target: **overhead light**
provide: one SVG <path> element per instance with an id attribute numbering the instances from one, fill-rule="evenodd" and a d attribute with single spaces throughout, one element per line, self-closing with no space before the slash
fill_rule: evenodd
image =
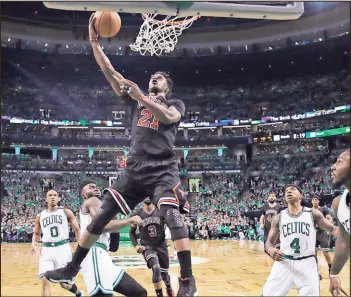
<path id="1" fill-rule="evenodd" d="M 69 48 L 67 44 L 66 46 L 67 50 Z"/>
<path id="2" fill-rule="evenodd" d="M 48 43 L 46 43 L 45 46 L 46 48 L 48 45 Z"/>
<path id="3" fill-rule="evenodd" d="M 8 38 L 8 42 L 12 41 L 11 40 L 11 38 Z"/>

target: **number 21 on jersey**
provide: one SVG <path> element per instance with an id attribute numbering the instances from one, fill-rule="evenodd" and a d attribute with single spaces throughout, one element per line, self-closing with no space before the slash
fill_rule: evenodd
<path id="1" fill-rule="evenodd" d="M 142 127 L 147 127 L 156 130 L 158 130 L 159 124 L 157 119 L 152 115 L 151 111 L 147 109 L 143 109 L 141 112 L 141 116 L 142 116 L 138 121 L 137 126 Z"/>

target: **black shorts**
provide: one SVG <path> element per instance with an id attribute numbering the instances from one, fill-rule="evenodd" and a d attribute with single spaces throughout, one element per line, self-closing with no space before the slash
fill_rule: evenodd
<path id="1" fill-rule="evenodd" d="M 151 259 L 154 258 L 158 259 L 161 268 L 161 272 L 169 269 L 169 256 L 167 246 L 166 244 L 161 244 L 163 245 L 157 246 L 145 245 L 145 250 L 143 253 L 144 258 L 147 263 L 149 269 L 153 268 L 149 265 Z"/>
<path id="2" fill-rule="evenodd" d="M 268 236 L 270 229 L 269 229 L 265 227 L 264 228 L 264 243 L 265 245 L 268 238 Z M 275 244 L 275 247 L 278 248 L 280 247 L 280 237 L 278 237 Z"/>
<path id="3" fill-rule="evenodd" d="M 171 205 L 179 208 L 182 213 L 189 213 L 189 205 L 181 185 L 179 175 L 178 162 L 176 157 L 160 161 L 149 161 L 133 158 L 128 159 L 126 169 L 119 174 L 116 180 L 111 187 L 104 190 L 110 192 L 118 204 L 125 215 L 128 215 L 135 206 L 146 198 L 149 197 L 158 208 L 162 205 Z"/>
<path id="4" fill-rule="evenodd" d="M 318 248 L 320 246 L 323 252 L 324 251 L 329 251 L 330 247 L 330 237 L 328 233 L 324 231 L 320 231 L 316 233 L 316 246 L 314 247 Z"/>

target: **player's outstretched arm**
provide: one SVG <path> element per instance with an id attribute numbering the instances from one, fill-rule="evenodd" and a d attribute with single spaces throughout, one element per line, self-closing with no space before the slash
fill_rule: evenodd
<path id="1" fill-rule="evenodd" d="M 315 223 L 322 229 L 333 235 L 337 237 L 338 229 L 339 228 L 335 226 L 327 219 L 326 219 L 320 211 L 316 209 L 312 209 L 312 211 Z"/>
<path id="2" fill-rule="evenodd" d="M 31 254 L 35 254 L 36 250 L 36 248 L 40 245 L 39 241 L 40 241 L 41 230 L 40 223 L 40 217 L 38 214 L 35 219 L 35 226 L 33 235 L 32 240 Z"/>
<path id="3" fill-rule="evenodd" d="M 139 216 L 132 216 L 134 217 L 128 219 L 122 220 L 113 220 L 108 223 L 104 228 L 103 231 L 106 232 L 118 232 L 125 227 L 130 225 L 133 224 L 140 225 L 142 221 Z M 87 207 L 91 216 L 95 216 L 101 206 L 102 202 L 96 197 L 90 197 L 85 203 L 85 207 Z"/>
<path id="4" fill-rule="evenodd" d="M 98 35 L 95 31 L 94 24 L 96 18 L 93 13 L 89 21 L 89 39 L 93 50 L 94 56 L 97 62 L 105 76 L 118 96 L 122 96 L 121 88 L 122 82 L 124 78 L 120 73 L 115 70 L 110 61 L 103 51 L 98 41 Z"/>
<path id="5" fill-rule="evenodd" d="M 280 234 L 279 227 L 280 214 L 278 214 L 273 217 L 270 230 L 268 236 L 267 241 L 265 245 L 265 249 L 272 259 L 276 261 L 282 261 L 283 259 L 283 255 L 280 251 L 280 250 L 275 248 L 275 244 Z"/>
<path id="6" fill-rule="evenodd" d="M 77 243 L 78 242 L 79 242 L 81 234 L 80 232 L 80 228 L 77 220 L 72 211 L 68 209 L 64 209 L 66 215 L 69 223 L 70 223 L 75 233 Z"/>

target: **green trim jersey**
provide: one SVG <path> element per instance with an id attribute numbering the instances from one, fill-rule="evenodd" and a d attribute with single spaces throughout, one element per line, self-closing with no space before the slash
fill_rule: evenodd
<path id="1" fill-rule="evenodd" d="M 349 206 L 350 202 L 350 195 L 348 190 L 346 189 L 345 189 L 340 199 L 338 208 L 337 212 L 337 216 L 338 220 L 343 226 L 346 231 L 350 236 L 350 210 Z"/>
<path id="2" fill-rule="evenodd" d="M 67 240 L 69 237 L 69 231 L 68 220 L 65 212 L 63 207 L 59 207 L 56 211 L 50 212 L 47 210 L 43 210 L 40 214 L 40 224 L 42 235 L 42 242 L 52 242 L 50 243 L 58 242 L 63 240 Z"/>
<path id="3" fill-rule="evenodd" d="M 313 255 L 315 254 L 316 232 L 312 210 L 311 208 L 303 207 L 301 212 L 298 215 L 294 216 L 289 213 L 288 209 L 283 210 L 280 215 L 279 227 L 280 233 L 280 249 L 283 254 L 297 258 Z"/>
<path id="4" fill-rule="evenodd" d="M 91 215 L 88 213 L 83 213 L 81 210 L 80 213 L 80 222 L 81 234 L 82 236 L 87 227 L 90 223 L 92 219 Z M 97 241 L 99 243 L 104 244 L 109 250 L 110 240 L 110 233 L 106 232 L 105 232 L 103 233 L 102 233 Z"/>

